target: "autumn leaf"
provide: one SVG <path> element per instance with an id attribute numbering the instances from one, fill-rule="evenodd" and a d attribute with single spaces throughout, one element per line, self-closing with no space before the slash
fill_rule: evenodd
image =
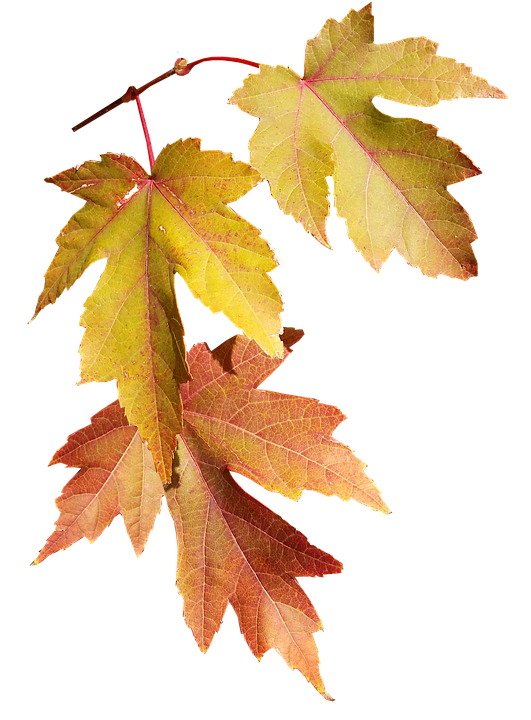
<path id="1" fill-rule="evenodd" d="M 184 412 L 183 434 L 192 433 L 203 440 L 217 457 L 222 459 L 229 469 L 245 475 L 267 489 L 297 500 L 303 489 L 316 491 L 328 496 L 335 495 L 345 500 L 352 498 L 376 510 L 389 512 L 372 480 L 364 472 L 365 466 L 348 447 L 331 437 L 333 430 L 346 418 L 337 408 L 322 404 L 314 399 L 294 396 L 256 388 L 285 360 L 266 356 L 254 342 L 243 336 L 235 336 L 211 352 L 206 344 L 196 344 L 187 355 L 193 380 L 181 386 Z M 303 332 L 287 328 L 282 336 L 286 350 L 284 359 L 289 355 L 291 346 L 302 337 Z"/>
<path id="2" fill-rule="evenodd" d="M 66 485 L 56 503 L 61 514 L 56 524 L 56 528 L 33 564 L 38 564 L 55 552 L 65 549 L 83 537 L 93 543 L 117 515 L 122 513 L 127 531 L 137 555 L 141 555 L 160 509 L 164 490 L 159 476 L 155 470 L 151 454 L 141 439 L 136 427 L 130 426 L 123 410 L 117 401 L 92 416 L 90 425 L 72 434 L 65 445 L 56 452 L 50 464 L 63 463 L 69 467 L 79 467 L 79 471 Z"/>
<path id="3" fill-rule="evenodd" d="M 336 211 L 345 220 L 351 240 L 374 269 L 379 270 L 394 248 L 409 262 L 431 277 L 441 274 L 463 279 L 477 274 L 477 263 L 470 244 L 477 237 L 468 214 L 448 191 L 447 186 L 481 173 L 452 141 L 438 137 L 436 128 L 414 119 L 388 117 L 376 109 L 371 100 L 377 96 L 411 105 L 430 106 L 442 101 L 462 97 L 504 98 L 506 94 L 471 73 L 471 69 L 449 58 L 436 56 L 437 44 L 423 37 L 376 45 L 370 4 L 358 12 L 351 10 L 341 22 L 329 19 L 319 34 L 307 44 L 303 79 L 289 68 L 262 65 L 258 74 L 250 75 L 229 101 L 261 120 L 249 143 L 252 164 L 268 182 L 283 212 L 290 214 L 324 245 L 329 246 L 324 225 L 329 211 L 327 177 L 333 175 Z"/>
<path id="4" fill-rule="evenodd" d="M 364 465 L 348 448 L 331 437 L 331 433 L 344 417 L 340 411 L 317 401 L 256 388 L 284 361 L 269 356 L 247 337 L 235 336 L 211 352 L 205 344 L 195 345 L 187 356 L 193 379 L 182 385 L 183 429 L 178 438 L 172 481 L 164 486 L 168 506 L 175 525 L 178 543 L 177 585 L 183 597 L 185 618 L 200 648 L 206 652 L 220 626 L 229 602 L 235 608 L 243 635 L 257 658 L 274 647 L 290 667 L 298 670 L 329 700 L 319 670 L 319 658 L 313 634 L 322 628 L 320 618 L 295 578 L 341 572 L 341 562 L 310 544 L 305 537 L 277 515 L 242 490 L 230 473 L 230 469 L 243 473 L 264 487 L 297 499 L 303 488 L 354 499 L 385 513 L 389 512 L 372 480 L 364 474 Z M 122 514 L 137 555 L 142 551 L 160 506 L 163 485 L 154 470 L 149 452 L 135 426 L 129 425 L 117 401 L 95 415 L 90 425 L 74 433 L 51 460 L 82 468 L 67 485 L 57 503 L 61 513 L 55 529 L 34 564 L 85 536 L 93 542 L 118 513 Z M 287 328 L 282 336 L 287 357 L 303 332 Z"/>
<path id="5" fill-rule="evenodd" d="M 340 411 L 315 400 L 256 389 L 284 360 L 267 356 L 250 339 L 237 335 L 211 352 L 205 344 L 194 345 L 188 356 L 193 379 L 182 386 L 184 424 L 175 458 L 176 468 L 174 481 L 165 494 L 175 523 L 179 550 L 177 584 L 184 600 L 185 617 L 202 651 L 206 651 L 219 627 L 229 601 L 239 617 L 240 627 L 253 653 L 259 658 L 270 648 L 275 648 L 290 666 L 299 670 L 328 699 L 318 668 L 318 654 L 312 634 L 322 626 L 315 610 L 294 578 L 340 572 L 340 563 L 308 543 L 305 537 L 244 492 L 236 483 L 228 470 L 238 471 L 265 487 L 296 499 L 304 488 L 347 499 L 354 498 L 378 511 L 389 512 L 373 482 L 364 473 L 364 464 L 345 446 L 329 436 L 344 417 Z M 291 346 L 301 338 L 302 332 L 287 328 L 282 336 L 288 357 Z"/>
<path id="6" fill-rule="evenodd" d="M 142 438 L 148 442 L 157 470 L 164 482 L 169 482 L 176 435 L 181 430 L 182 414 L 179 385 L 188 379 L 182 324 L 175 299 L 174 272 L 180 272 L 195 295 L 214 312 L 221 311 L 272 356 L 283 351 L 279 340 L 281 300 L 267 273 L 277 266 L 273 253 L 258 231 L 226 205 L 242 196 L 258 182 L 260 176 L 244 162 L 234 162 L 229 154 L 216 151 L 201 151 L 199 140 L 190 139 L 167 146 L 157 158 L 150 177 L 131 157 L 104 154 L 100 162 L 87 162 L 47 180 L 88 202 L 72 218 L 57 239 L 59 249 L 46 274 L 45 283 L 35 314 L 54 301 L 81 276 L 89 265 L 99 259 L 108 258 L 104 272 L 92 296 L 87 300 L 81 322 L 86 329 L 81 346 L 81 382 L 117 380 L 119 399 L 130 422 L 138 427 Z"/>

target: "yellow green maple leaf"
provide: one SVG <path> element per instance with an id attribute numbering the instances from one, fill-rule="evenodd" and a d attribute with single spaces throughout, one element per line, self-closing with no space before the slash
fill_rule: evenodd
<path id="1" fill-rule="evenodd" d="M 130 422 L 138 427 L 142 439 L 147 441 L 162 481 L 169 482 L 176 435 L 181 429 L 183 411 L 178 386 L 189 378 L 183 337 L 184 332 L 175 297 L 174 272 L 179 272 L 197 297 L 214 312 L 221 311 L 271 356 L 281 355 L 284 349 L 279 339 L 281 298 L 267 273 L 276 267 L 275 256 L 257 229 L 226 205 L 242 196 L 260 180 L 258 173 L 245 163 L 233 161 L 231 155 L 217 151 L 201 151 L 199 139 L 180 140 L 162 149 L 149 176 L 134 159 L 121 155 L 105 154 L 99 162 L 88 162 L 46 180 L 87 201 L 84 207 L 75 214 L 57 238 L 59 248 L 45 276 L 45 286 L 37 304 L 35 315 L 80 277 L 87 267 L 96 260 L 107 258 L 106 267 L 93 294 L 87 300 L 81 322 L 86 329 L 81 346 L 81 382 L 117 380 L 119 400 Z"/>
<path id="2" fill-rule="evenodd" d="M 437 128 L 414 119 L 389 117 L 376 109 L 371 100 L 376 96 L 412 105 L 427 106 L 458 97 L 505 97 L 504 93 L 471 73 L 471 69 L 453 59 L 436 56 L 437 44 L 421 36 L 384 44 L 374 44 L 374 22 L 370 4 L 358 12 L 352 9 L 342 21 L 328 20 L 318 35 L 307 43 L 303 78 L 287 67 L 261 65 L 259 73 L 250 75 L 229 101 L 261 120 L 249 144 L 252 165 L 270 182 L 271 191 L 284 213 L 293 215 L 320 242 L 329 247 L 325 226 L 329 210 L 327 176 L 333 176 L 337 214 L 346 220 L 349 236 L 367 261 L 378 271 L 394 248 L 410 263 L 429 276 L 443 274 L 464 279 L 477 273 L 477 263 L 470 244 L 477 237 L 468 214 L 448 191 L 447 186 L 478 174 L 480 170 L 450 141 L 437 136 Z"/>

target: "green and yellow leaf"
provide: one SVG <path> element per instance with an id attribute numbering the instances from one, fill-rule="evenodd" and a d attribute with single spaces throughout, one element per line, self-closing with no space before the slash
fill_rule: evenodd
<path id="1" fill-rule="evenodd" d="M 446 275 L 463 279 L 477 274 L 477 263 L 470 244 L 477 238 L 468 214 L 448 191 L 447 186 L 478 174 L 479 170 L 452 141 L 438 137 L 436 128 L 414 119 L 388 117 L 376 109 L 371 100 L 377 96 L 412 105 L 431 106 L 443 100 L 465 97 L 505 98 L 504 93 L 471 73 L 470 68 L 451 59 L 436 56 L 437 44 L 425 38 L 413 38 L 379 45 L 374 43 L 374 23 L 370 4 L 358 12 L 352 9 L 342 21 L 328 20 L 319 34 L 307 44 L 303 78 L 288 68 L 262 65 L 258 74 L 250 75 L 229 101 L 261 120 L 250 142 L 251 163 L 269 183 L 282 211 L 291 215 L 324 245 L 329 246 L 325 227 L 329 209 L 326 177 L 333 176 L 337 214 L 345 219 L 351 240 L 374 269 L 379 270 L 394 248 L 409 262 L 428 276 Z"/>
<path id="2" fill-rule="evenodd" d="M 47 180 L 87 201 L 64 228 L 57 240 L 59 249 L 46 274 L 45 283 L 35 314 L 57 299 L 96 260 L 107 257 L 107 264 L 93 295 L 87 300 L 81 322 L 86 329 L 81 346 L 81 382 L 117 380 L 119 399 L 130 422 L 138 427 L 142 438 L 148 442 L 157 470 L 165 482 L 169 482 L 176 435 L 182 428 L 182 408 L 178 385 L 189 378 L 183 338 L 184 332 L 175 297 L 174 274 L 179 271 L 197 297 L 214 312 L 221 311 L 272 356 L 283 352 L 279 338 L 281 299 L 267 273 L 277 265 L 272 252 L 257 230 L 226 205 L 242 196 L 259 181 L 258 173 L 243 162 L 234 162 L 230 155 L 215 151 L 201 152 L 199 140 L 190 139 L 167 146 L 157 158 L 150 177 L 131 157 L 104 154 L 100 162 L 89 162 Z"/>

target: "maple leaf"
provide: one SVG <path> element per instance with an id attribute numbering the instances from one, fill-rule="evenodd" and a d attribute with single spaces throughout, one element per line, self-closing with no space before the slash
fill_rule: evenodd
<path id="1" fill-rule="evenodd" d="M 183 427 L 178 439 L 172 481 L 164 486 L 168 506 L 174 521 L 178 542 L 177 586 L 183 597 L 185 618 L 200 648 L 206 652 L 220 626 L 229 601 L 236 611 L 244 638 L 257 658 L 274 647 L 290 667 L 297 669 L 329 700 L 319 670 L 318 654 L 313 634 L 322 627 L 320 619 L 295 577 L 341 573 L 341 563 L 317 548 L 280 517 L 242 490 L 229 471 L 240 471 L 263 486 L 297 498 L 303 488 L 358 501 L 384 513 L 389 512 L 373 482 L 364 473 L 364 464 L 345 446 L 329 435 L 344 417 L 340 411 L 315 400 L 256 389 L 284 360 L 264 354 L 255 341 L 236 335 L 211 352 L 205 344 L 195 345 L 187 356 L 193 379 L 182 385 Z M 57 502 L 61 513 L 55 529 L 34 564 L 85 536 L 93 542 L 118 513 L 122 514 L 137 554 L 143 549 L 159 508 L 164 488 L 150 461 L 150 453 L 117 401 L 93 416 L 91 425 L 73 434 L 51 460 L 82 468 L 66 486 Z M 303 332 L 287 328 L 282 335 L 286 358 Z"/>
<path id="2" fill-rule="evenodd" d="M 282 336 L 285 348 L 284 358 L 272 358 L 264 354 L 256 343 L 243 336 L 235 336 L 211 352 L 206 344 L 196 344 L 187 355 L 193 379 L 181 386 L 184 414 L 183 433 L 186 438 L 190 432 L 203 440 L 217 457 L 222 458 L 229 469 L 247 476 L 268 490 L 278 492 L 292 499 L 299 498 L 303 489 L 316 491 L 328 496 L 335 495 L 345 500 L 352 498 L 376 510 L 389 512 L 372 480 L 364 472 L 365 466 L 348 447 L 331 437 L 332 432 L 346 418 L 340 410 L 311 398 L 299 397 L 256 388 L 291 354 L 290 347 L 302 337 L 303 332 L 287 328 Z"/>
<path id="3" fill-rule="evenodd" d="M 183 597 L 185 617 L 201 650 L 206 651 L 219 627 L 229 601 L 239 617 L 240 627 L 253 653 L 259 658 L 270 648 L 275 648 L 290 667 L 298 669 L 328 699 L 318 668 L 318 655 L 313 635 L 322 625 L 312 605 L 296 581 L 295 576 L 315 576 L 340 571 L 341 565 L 328 555 L 310 545 L 305 537 L 239 488 L 229 471 L 238 471 L 265 487 L 296 499 L 304 488 L 347 499 L 354 498 L 378 511 L 389 512 L 373 482 L 364 473 L 364 464 L 345 446 L 329 436 L 344 417 L 340 411 L 315 400 L 256 389 L 284 360 L 265 355 L 254 341 L 237 335 L 211 352 L 205 344 L 194 345 L 188 356 L 193 379 L 182 386 L 184 429 L 179 437 L 174 481 L 166 492 L 169 509 L 174 519 L 179 546 L 177 584 Z M 287 328 L 282 336 L 287 357 L 303 332 Z"/>
<path id="4" fill-rule="evenodd" d="M 56 524 L 56 529 L 49 538 L 33 564 L 38 564 L 55 552 L 65 549 L 83 537 L 93 543 L 118 513 L 123 515 L 126 528 L 137 556 L 142 552 L 160 509 L 164 491 L 162 483 L 155 469 L 150 451 L 140 437 L 137 428 L 130 425 L 120 404 L 116 401 L 91 417 L 91 424 L 69 436 L 67 443 L 56 452 L 50 464 L 63 463 L 70 467 L 80 467 L 79 472 L 67 483 L 56 503 L 61 514 Z"/>
<path id="5" fill-rule="evenodd" d="M 447 190 L 447 186 L 481 173 L 453 142 L 437 136 L 437 128 L 414 119 L 388 117 L 376 109 L 371 100 L 377 96 L 406 104 L 428 106 L 458 97 L 505 97 L 504 93 L 471 73 L 470 68 L 449 58 L 436 56 L 437 44 L 425 38 L 411 38 L 388 44 L 374 44 L 374 23 L 370 4 L 358 12 L 352 9 L 342 21 L 328 20 L 319 34 L 307 43 L 304 78 L 286 67 L 261 65 L 259 74 L 250 75 L 229 101 L 261 120 L 249 144 L 252 165 L 270 182 L 271 191 L 284 212 L 291 215 L 325 246 L 329 246 L 324 225 L 329 211 L 327 177 L 333 175 L 336 211 L 346 221 L 349 236 L 367 261 L 378 271 L 394 248 L 409 262 L 431 277 L 443 274 L 463 279 L 477 274 L 477 263 L 470 244 L 477 237 L 468 214 Z"/>
<path id="6" fill-rule="evenodd" d="M 81 346 L 81 382 L 117 380 L 119 399 L 130 422 L 138 427 L 142 438 L 148 442 L 159 474 L 165 483 L 169 481 L 176 434 L 181 431 L 182 411 L 178 385 L 189 378 L 183 337 L 184 333 L 175 298 L 174 273 L 179 272 L 197 297 L 214 312 L 221 311 L 272 356 L 283 351 L 279 340 L 281 300 L 267 273 L 276 266 L 274 255 L 257 230 L 226 205 L 242 196 L 260 180 L 257 172 L 243 162 L 234 162 L 229 154 L 216 151 L 200 151 L 200 140 L 190 139 L 168 145 L 158 156 L 150 177 L 132 157 L 104 154 L 99 162 L 88 162 L 46 180 L 88 202 L 71 219 L 57 239 L 59 248 L 45 276 L 45 286 L 37 304 L 35 315 L 69 288 L 96 259 L 108 258 L 104 272 L 92 296 L 88 299 L 80 322 L 86 329 Z"/>

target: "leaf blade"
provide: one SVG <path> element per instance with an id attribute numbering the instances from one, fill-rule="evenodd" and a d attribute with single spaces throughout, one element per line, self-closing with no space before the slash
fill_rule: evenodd
<path id="1" fill-rule="evenodd" d="M 342 564 L 327 553 L 310 544 L 305 536 L 247 493 L 236 483 L 229 470 L 234 463 L 229 440 L 218 444 L 216 434 L 198 433 L 191 409 L 210 397 L 211 408 L 218 406 L 220 388 L 231 399 L 234 411 L 250 411 L 258 426 L 272 416 L 270 408 L 261 409 L 257 403 L 245 406 L 245 394 L 238 393 L 238 385 L 248 393 L 261 393 L 267 404 L 272 394 L 282 402 L 295 403 L 298 415 L 316 425 L 317 434 L 336 457 L 335 465 L 341 465 L 347 452 L 347 464 L 352 464 L 352 453 L 330 436 L 344 415 L 336 408 L 319 404 L 316 400 L 260 391 L 258 387 L 284 360 L 267 355 L 255 341 L 236 335 L 211 352 L 204 344 L 194 346 L 187 357 L 196 377 L 183 385 L 184 423 L 182 432 L 178 437 L 171 483 L 164 485 L 155 471 L 150 452 L 117 401 L 95 415 L 88 426 L 72 434 L 65 445 L 54 455 L 51 464 L 61 462 L 81 469 L 67 485 L 57 503 L 62 512 L 55 529 L 34 564 L 85 536 L 93 542 L 118 513 L 122 514 L 137 555 L 143 550 L 164 494 L 173 520 L 178 541 L 177 585 L 183 597 L 185 619 L 202 651 L 206 652 L 219 628 L 229 602 L 235 610 L 247 644 L 258 659 L 273 647 L 291 668 L 299 670 L 326 699 L 331 700 L 321 678 L 314 632 L 323 628 L 318 614 L 295 578 L 318 577 L 341 572 Z M 288 327 L 282 336 L 286 357 L 304 333 Z M 298 465 L 292 453 L 282 461 L 297 474 L 312 474 L 311 468 Z M 264 485 L 268 484 L 258 476 L 260 461 L 243 468 L 246 475 Z M 288 422 L 274 424 L 288 446 L 291 431 Z M 87 499 L 86 475 L 100 483 Z M 298 487 L 312 487 L 311 483 L 298 482 Z M 77 511 L 68 505 L 68 501 L 77 502 Z"/>
<path id="2" fill-rule="evenodd" d="M 333 438 L 331 434 L 344 417 L 340 410 L 312 399 L 293 396 L 257 389 L 257 385 L 279 366 L 284 360 L 268 358 L 247 338 L 237 336 L 211 352 L 206 345 L 196 345 L 189 356 L 193 380 L 182 386 L 183 408 L 185 421 L 227 465 L 229 469 L 242 473 L 269 490 L 279 492 L 292 499 L 297 499 L 304 489 L 337 496 L 344 500 L 353 499 L 384 513 L 390 512 L 373 481 L 365 474 L 365 464 L 347 447 Z M 289 329 L 286 358 L 289 353 L 289 344 L 299 337 Z"/>
<path id="3" fill-rule="evenodd" d="M 153 168 L 153 174 L 159 194 L 154 197 L 161 223 L 154 233 L 160 242 L 168 245 L 177 269 L 195 295 L 215 313 L 221 311 L 270 355 L 282 353 L 282 345 L 278 339 L 281 328 L 279 314 L 282 309 L 280 295 L 267 274 L 277 266 L 273 253 L 257 229 L 226 206 L 225 202 L 236 200 L 259 181 L 259 175 L 246 164 L 233 161 L 229 154 L 211 151 L 201 151 L 199 140 L 191 139 L 168 146 L 161 154 L 160 165 L 156 162 Z M 184 240 L 175 241 L 176 230 Z M 166 175 L 171 172 L 172 177 L 167 180 Z"/>
<path id="4" fill-rule="evenodd" d="M 81 382 L 117 380 L 119 401 L 151 450 L 157 471 L 165 483 L 170 482 L 176 437 L 182 426 L 182 406 L 178 386 L 189 379 L 183 328 L 175 297 L 174 274 L 178 271 L 187 281 L 193 293 L 215 312 L 222 311 L 272 356 L 282 353 L 280 312 L 282 308 L 280 296 L 268 274 L 277 264 L 272 251 L 256 229 L 226 205 L 252 188 L 260 179 L 255 170 L 226 153 L 200 150 L 200 140 L 190 139 L 167 146 L 156 160 L 151 177 L 130 157 L 104 154 L 99 162 L 88 162 L 47 179 L 64 190 L 86 200 L 85 206 L 74 215 L 57 239 L 59 248 L 45 276 L 45 287 L 38 301 L 36 314 L 76 281 L 93 261 L 106 257 L 107 263 L 93 295 L 87 299 L 81 323 L 85 330 L 81 346 Z"/>
<path id="5" fill-rule="evenodd" d="M 229 101 L 261 120 L 250 142 L 251 162 L 270 183 L 271 191 L 283 211 L 294 216 L 320 243 L 327 244 L 325 226 L 328 210 L 325 178 L 333 174 L 337 214 L 346 220 L 349 238 L 377 272 L 395 248 L 409 264 L 419 267 L 425 275 L 435 277 L 440 274 L 463 279 L 477 274 L 477 263 L 470 245 L 477 237 L 467 213 L 448 192 L 446 187 L 480 172 L 455 144 L 438 136 L 434 127 L 414 120 L 391 118 L 376 110 L 371 100 L 376 96 L 415 105 L 431 106 L 442 100 L 464 97 L 505 98 L 505 94 L 452 59 L 436 56 L 437 44 L 421 37 L 380 45 L 373 44 L 373 21 L 370 4 L 358 12 L 353 10 L 339 23 L 331 19 L 307 46 L 304 78 L 285 68 L 261 66 L 258 74 L 250 75 Z"/>
<path id="6" fill-rule="evenodd" d="M 127 531 L 137 557 L 142 553 L 161 506 L 163 486 L 156 472 L 149 452 L 142 442 L 136 428 L 129 425 L 124 412 L 118 402 L 114 402 L 93 416 L 89 425 L 73 433 L 63 447 L 56 452 L 50 464 L 63 463 L 69 467 L 80 467 L 79 471 L 66 485 L 56 503 L 60 513 L 55 530 L 49 538 L 33 564 L 38 564 L 60 549 L 64 550 L 85 536 L 92 544 L 118 514 L 122 514 Z"/>
<path id="7" fill-rule="evenodd" d="M 312 576 L 340 572 L 342 566 L 334 558 L 310 545 L 304 536 L 244 492 L 218 463 L 201 440 L 185 430 L 179 440 L 179 481 L 165 492 L 176 529 L 179 552 L 177 582 L 179 592 L 183 595 L 185 619 L 201 649 L 206 651 L 219 628 L 228 603 L 232 604 L 238 616 L 241 630 L 253 654 L 259 659 L 269 648 L 275 648 L 291 668 L 299 670 L 325 698 L 332 699 L 326 692 L 318 667 L 319 659 L 313 635 L 322 625 L 311 603 L 294 578 L 295 574 Z"/>

